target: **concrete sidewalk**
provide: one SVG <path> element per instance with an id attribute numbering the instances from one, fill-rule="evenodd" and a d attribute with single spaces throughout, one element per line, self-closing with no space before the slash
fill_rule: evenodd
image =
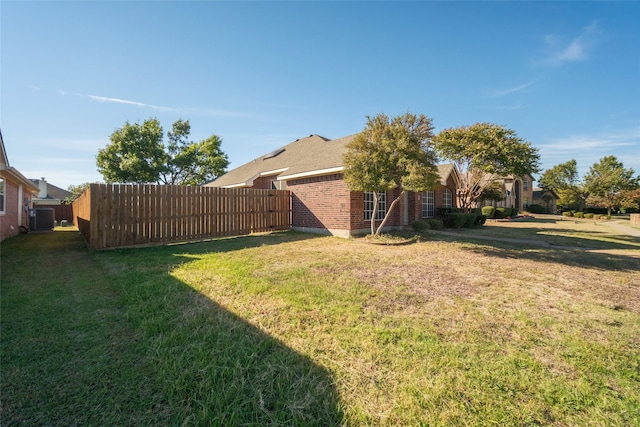
<path id="1" fill-rule="evenodd" d="M 617 230 L 618 231 L 630 236 L 637 238 L 640 238 L 640 230 L 614 221 L 609 221 L 605 223 L 604 224 L 606 225 Z"/>

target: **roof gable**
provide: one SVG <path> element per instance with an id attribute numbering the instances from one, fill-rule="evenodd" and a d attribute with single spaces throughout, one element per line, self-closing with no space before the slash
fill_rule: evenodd
<path id="1" fill-rule="evenodd" d="M 313 134 L 307 137 L 298 139 L 267 154 L 253 160 L 230 171 L 206 185 L 220 187 L 251 186 L 256 178 L 263 176 L 278 176 L 278 179 L 291 179 L 301 175 L 318 174 L 324 171 L 338 171 L 343 169 L 342 158 L 346 148 L 346 144 L 353 139 L 353 135 L 346 137 L 332 140 Z"/>

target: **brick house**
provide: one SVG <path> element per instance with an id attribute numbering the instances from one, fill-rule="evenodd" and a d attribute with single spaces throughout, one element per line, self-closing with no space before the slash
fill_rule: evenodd
<path id="1" fill-rule="evenodd" d="M 483 205 L 491 205 L 495 207 L 517 207 L 520 212 L 525 211 L 529 205 L 533 203 L 534 195 L 533 182 L 534 180 L 532 176 L 528 175 L 521 177 L 508 176 L 495 178 L 493 182 L 497 182 L 502 190 L 504 197 L 500 202 L 487 202 Z"/>
<path id="2" fill-rule="evenodd" d="M 295 230 L 347 237 L 354 234 L 367 233 L 370 229 L 374 194 L 350 191 L 343 178 L 343 157 L 347 145 L 355 135 L 331 140 L 315 134 L 295 141 L 230 171 L 205 186 L 220 187 L 249 187 L 263 189 L 285 189 L 291 191 L 292 203 L 292 225 Z M 420 193 L 407 192 L 395 209 L 387 223 L 389 229 L 407 227 L 412 221 L 435 216 L 437 207 L 454 207 L 458 176 L 457 170 L 451 165 L 440 165 L 439 169 L 442 186 L 435 191 Z M 382 220 L 391 201 L 398 195 L 400 189 L 387 192 L 383 197 L 376 221 Z"/>
<path id="3" fill-rule="evenodd" d="M 1 133 L 0 131 L 0 241 L 19 233 L 21 227 L 28 228 L 29 224 L 28 212 L 32 205 L 32 199 L 39 191 L 38 187 L 36 186 L 16 169 L 10 166 Z"/>
<path id="4" fill-rule="evenodd" d="M 553 214 L 557 213 L 558 209 L 557 203 L 559 199 L 559 197 L 555 191 L 541 188 L 534 188 L 532 200 L 532 204 L 536 204 L 544 207 L 549 214 Z"/>

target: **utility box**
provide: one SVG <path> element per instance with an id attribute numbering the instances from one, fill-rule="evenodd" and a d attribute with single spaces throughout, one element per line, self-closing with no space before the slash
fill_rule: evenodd
<path id="1" fill-rule="evenodd" d="M 38 208 L 33 210 L 33 215 L 30 211 L 30 228 L 34 231 L 53 231 L 55 224 L 55 214 L 53 208 Z"/>

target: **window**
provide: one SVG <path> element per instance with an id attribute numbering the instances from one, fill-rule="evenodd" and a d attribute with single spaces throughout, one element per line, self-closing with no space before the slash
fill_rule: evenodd
<path id="1" fill-rule="evenodd" d="M 434 191 L 422 192 L 422 218 L 431 218 L 435 216 L 435 195 Z"/>
<path id="2" fill-rule="evenodd" d="M 374 203 L 375 201 L 373 192 L 364 192 L 364 220 L 371 220 L 373 212 Z M 383 220 L 386 212 L 386 192 L 379 192 L 378 194 L 379 196 L 378 205 L 376 213 L 376 220 Z"/>
<path id="3" fill-rule="evenodd" d="M 523 185 L 523 191 L 528 191 L 529 183 L 527 179 L 525 178 L 522 183 Z"/>
<path id="4" fill-rule="evenodd" d="M 5 211 L 5 182 L 4 178 L 0 178 L 0 213 L 4 213 Z"/>
<path id="5" fill-rule="evenodd" d="M 451 208 L 453 207 L 452 196 L 452 191 L 447 188 L 445 188 L 444 191 L 444 207 L 447 208 Z"/>

